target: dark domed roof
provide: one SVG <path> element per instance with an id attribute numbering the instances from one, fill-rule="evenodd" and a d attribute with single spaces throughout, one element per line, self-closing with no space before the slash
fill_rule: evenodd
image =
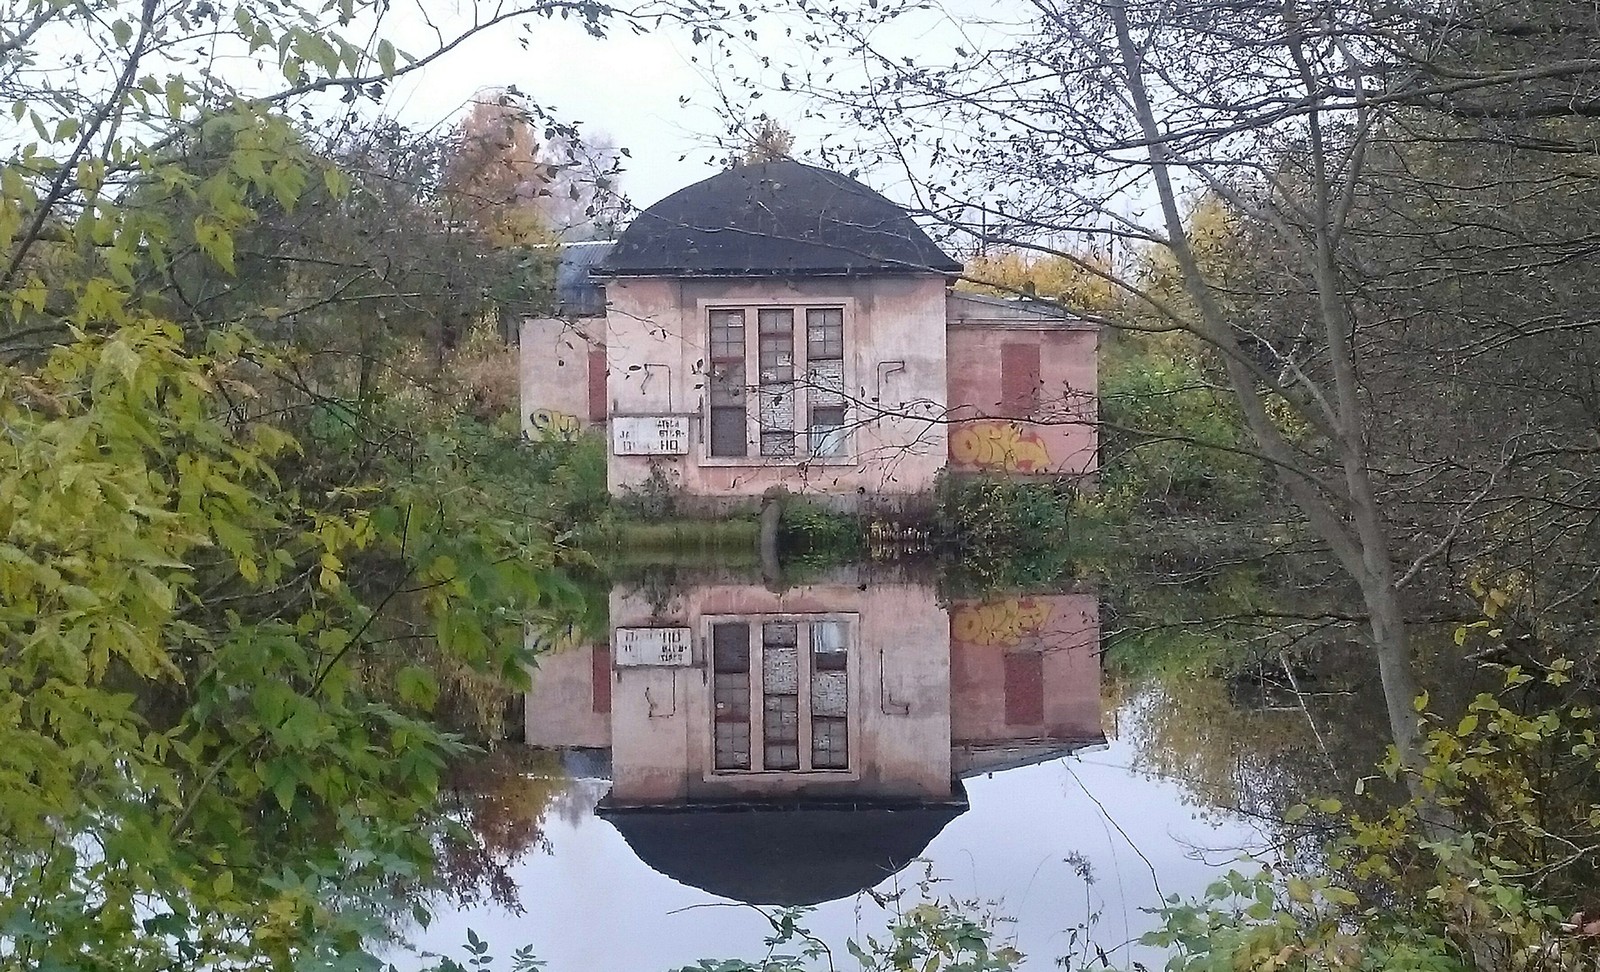
<path id="1" fill-rule="evenodd" d="M 636 216 L 599 270 L 625 276 L 734 275 L 772 275 L 796 273 L 853 273 L 958 272 L 962 267 L 931 241 L 902 208 L 858 182 L 835 172 L 787 160 L 738 166 L 676 192 Z"/>
<path id="2" fill-rule="evenodd" d="M 724 898 L 752 904 L 798 906 L 848 898 L 885 880 L 918 857 L 946 824 L 964 811 L 965 802 L 921 804 L 846 806 L 790 805 L 782 808 L 701 806 L 689 808 L 609 808 L 602 804 L 598 813 L 619 830 L 640 860 L 665 876 Z"/>

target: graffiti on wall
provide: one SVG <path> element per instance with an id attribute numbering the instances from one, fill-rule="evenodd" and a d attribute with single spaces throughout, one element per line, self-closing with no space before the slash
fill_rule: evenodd
<path id="1" fill-rule="evenodd" d="M 1049 620 L 1053 610 L 1046 599 L 1023 597 L 989 602 L 962 602 L 953 607 L 951 618 L 952 640 L 970 645 L 1010 647 L 1018 644 L 1024 636 L 1039 631 Z"/>
<path id="2" fill-rule="evenodd" d="M 952 430 L 949 441 L 951 456 L 957 466 L 1026 474 L 1049 472 L 1053 466 L 1047 445 L 1035 429 L 1022 427 L 1018 422 L 991 419 L 963 423 Z"/>
<path id="3" fill-rule="evenodd" d="M 555 410 L 542 408 L 532 411 L 529 417 L 533 438 L 537 439 L 570 441 L 577 438 L 582 428 L 579 419 L 574 415 Z"/>

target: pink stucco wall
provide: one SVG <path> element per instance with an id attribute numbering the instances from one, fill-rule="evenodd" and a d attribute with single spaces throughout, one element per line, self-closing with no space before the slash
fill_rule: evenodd
<path id="1" fill-rule="evenodd" d="M 1004 319 L 1004 308 L 990 309 L 952 294 L 947 346 L 951 361 L 960 363 L 949 370 L 950 462 L 952 469 L 1027 475 L 1088 475 L 1097 469 L 1097 328 L 1090 324 Z M 1025 374 L 1015 361 L 1037 360 L 1037 376 Z M 1005 369 L 1008 345 L 1024 353 L 1013 355 L 1011 375 Z"/>
<path id="2" fill-rule="evenodd" d="M 944 417 L 946 396 L 945 279 L 939 275 L 901 277 L 778 279 L 621 278 L 608 283 L 607 349 L 610 356 L 607 392 L 612 414 L 688 415 L 691 423 L 690 455 L 681 457 L 611 456 L 608 470 L 613 493 L 644 484 L 654 468 L 690 495 L 758 496 L 779 483 L 794 492 L 900 494 L 926 491 L 945 462 L 948 449 Z M 710 458 L 705 427 L 707 314 L 713 307 L 794 307 L 831 305 L 845 308 L 845 378 L 851 428 L 847 458 L 810 461 Z M 752 318 L 745 327 L 753 339 L 757 324 Z M 797 340 L 803 340 L 803 321 L 797 324 Z"/>
<path id="3" fill-rule="evenodd" d="M 596 673 L 592 653 L 606 650 L 604 645 L 574 645 L 541 657 L 525 700 L 525 742 L 533 746 L 555 748 L 577 747 L 604 748 L 611 746 L 611 719 L 609 707 L 596 706 Z M 598 686 L 603 700 L 606 686 Z"/>
<path id="4" fill-rule="evenodd" d="M 603 348 L 605 321 L 601 318 L 567 320 L 550 318 L 526 319 L 520 327 L 519 371 L 522 427 L 532 437 L 571 435 L 592 424 L 589 388 L 591 363 L 595 352 Z"/>
<path id="5" fill-rule="evenodd" d="M 597 679 L 609 677 L 609 649 L 608 645 L 584 642 L 570 633 L 554 639 L 545 639 L 529 631 L 530 648 L 539 652 L 538 663 L 531 675 L 532 684 L 525 698 L 524 742 L 533 746 L 556 748 L 574 747 L 605 748 L 611 746 L 610 684 L 597 684 Z"/>
<path id="6" fill-rule="evenodd" d="M 1030 305 L 949 291 L 942 276 L 782 279 L 620 278 L 608 283 L 606 318 L 525 321 L 520 333 L 523 426 L 533 435 L 570 434 L 609 415 L 684 416 L 690 429 L 688 456 L 610 456 L 608 471 L 614 494 L 641 487 L 655 474 L 689 496 L 757 497 L 778 484 L 797 493 L 887 496 L 925 492 L 941 469 L 1091 478 L 1097 467 L 1097 327 L 1085 321 L 1052 319 Z M 711 308 L 839 306 L 844 308 L 849 444 L 844 457 L 823 459 L 727 458 L 709 456 L 707 422 L 707 325 Z M 745 324 L 752 355 L 757 340 L 754 313 Z M 796 342 L 804 343 L 803 318 L 797 320 Z"/>
<path id="7" fill-rule="evenodd" d="M 1091 593 L 1000 598 L 986 601 L 956 601 L 951 608 L 951 658 L 952 742 L 961 747 L 1023 740 L 1051 740 L 1063 743 L 1085 743 L 1102 737 L 1102 708 L 1100 688 L 1098 601 Z"/>

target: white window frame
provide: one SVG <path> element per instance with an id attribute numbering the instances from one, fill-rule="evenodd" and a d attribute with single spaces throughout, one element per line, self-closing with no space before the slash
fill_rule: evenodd
<path id="1" fill-rule="evenodd" d="M 860 406 L 851 404 L 851 390 L 855 385 L 855 303 L 854 298 L 821 296 L 800 299 L 764 301 L 698 299 L 696 346 L 702 351 L 699 377 L 701 409 L 698 461 L 702 466 L 857 466 L 854 430 L 860 425 Z M 761 438 L 759 391 L 759 322 L 761 310 L 792 310 L 794 315 L 795 451 L 793 456 L 761 456 Z M 709 344 L 710 316 L 713 311 L 743 311 L 744 321 L 746 399 L 745 404 L 746 456 L 715 456 L 711 454 L 711 356 Z M 842 311 L 841 383 L 846 401 L 841 447 L 837 455 L 814 455 L 811 450 L 811 390 L 807 377 L 809 372 L 807 310 L 838 309 Z"/>
<path id="2" fill-rule="evenodd" d="M 772 778 L 821 777 L 837 780 L 860 779 L 860 711 L 859 614 L 852 613 L 706 615 L 702 617 L 700 632 L 707 669 L 707 744 L 705 753 L 706 781 L 754 777 Z M 765 769 L 764 706 L 764 645 L 759 626 L 768 623 L 792 623 L 802 626 L 796 642 L 801 649 L 798 701 L 799 724 L 798 741 L 800 769 Z M 750 768 L 716 768 L 716 717 L 714 685 L 715 662 L 712 635 L 714 624 L 735 623 L 750 625 Z M 846 716 L 847 765 L 843 768 L 812 768 L 811 624 L 819 622 L 842 623 L 845 633 L 847 709 Z"/>

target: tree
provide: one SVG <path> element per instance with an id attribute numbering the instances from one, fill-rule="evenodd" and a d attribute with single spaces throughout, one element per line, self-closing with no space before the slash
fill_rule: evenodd
<path id="1" fill-rule="evenodd" d="M 979 253 L 967 261 L 958 288 L 983 293 L 1035 296 L 1051 300 L 1085 315 L 1101 316 L 1114 308 L 1116 295 L 1105 278 L 1108 268 L 1091 255 L 1069 257 L 1050 255 L 1033 255 L 1022 249 L 1011 249 L 993 253 Z M 1092 273 L 1082 268 L 1087 263 L 1097 266 L 1100 272 Z"/>
<path id="2" fill-rule="evenodd" d="M 621 152 L 604 139 L 585 141 L 574 127 L 553 122 L 542 110 L 511 90 L 480 93 L 452 134 L 445 174 L 446 197 L 450 200 L 452 214 L 499 246 L 579 239 L 602 226 L 613 224 L 617 217 L 617 178 Z M 547 136 L 541 145 L 534 128 L 543 121 Z"/>
<path id="3" fill-rule="evenodd" d="M 743 164 L 758 164 L 777 161 L 790 157 L 794 147 L 795 138 L 791 132 L 771 118 L 762 118 L 756 130 L 752 133 L 742 158 Z"/>

